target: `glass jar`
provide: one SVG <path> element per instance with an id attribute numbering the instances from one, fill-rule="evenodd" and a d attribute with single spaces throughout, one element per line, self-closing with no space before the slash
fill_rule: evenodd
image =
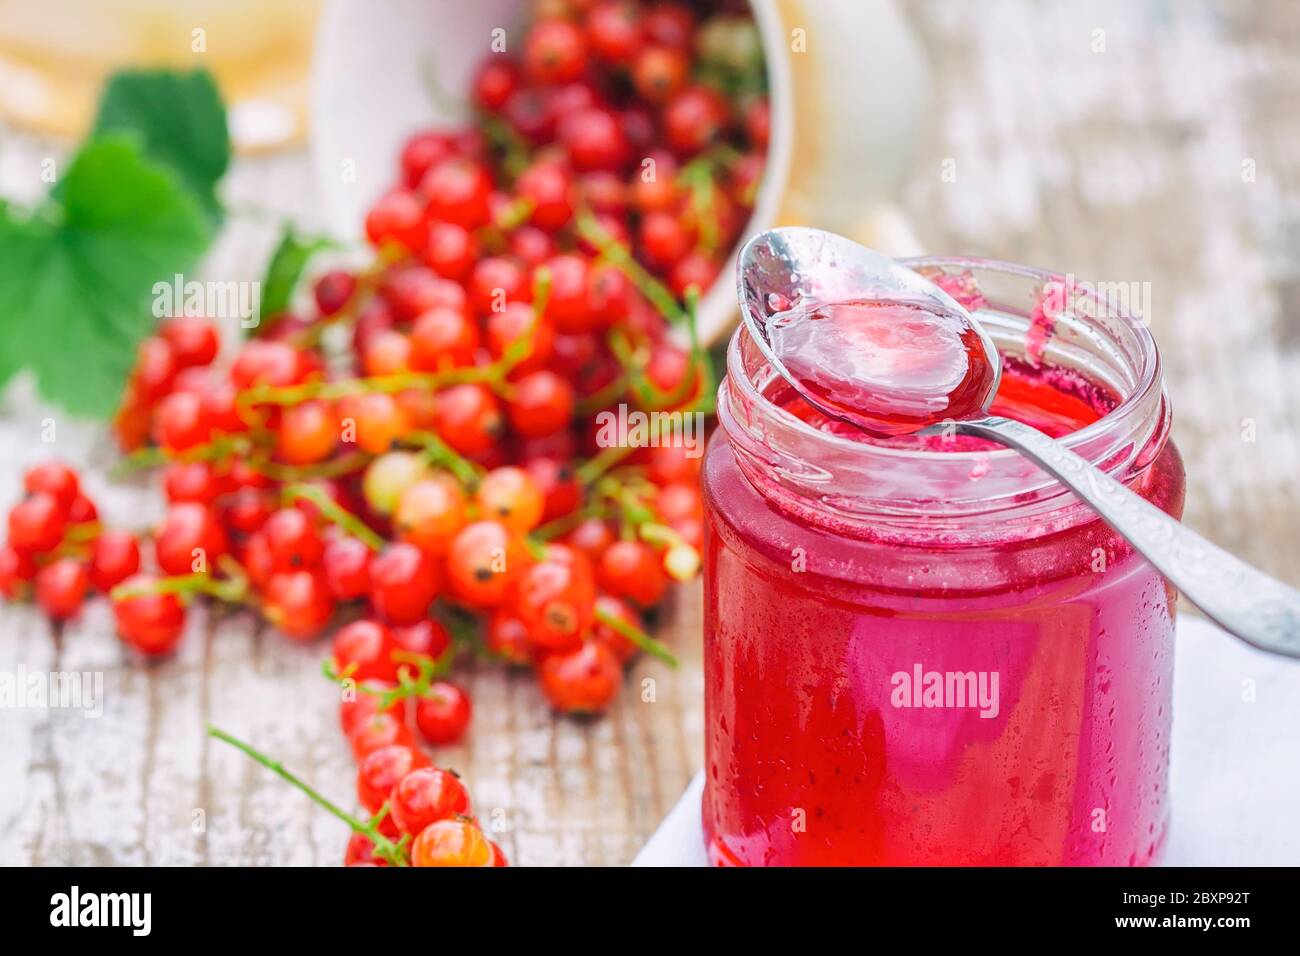
<path id="1" fill-rule="evenodd" d="M 794 413 L 777 378 L 742 327 L 729 345 L 727 377 L 719 390 L 719 422 L 704 461 L 706 785 L 703 806 L 710 857 L 716 865 L 1147 864 L 1159 858 L 1167 828 L 1175 592 L 1149 564 L 1057 482 L 1009 449 L 866 443 L 817 427 Z M 1110 298 L 1075 287 L 1045 328 L 1042 290 L 1066 288 L 1059 276 L 989 260 L 929 258 L 908 263 L 962 283 L 968 276 L 983 297 L 972 307 L 1008 362 L 1030 372 L 1006 381 L 1032 382 L 1001 411 L 1045 427 L 1086 388 L 1109 398 L 1108 411 L 1076 430 L 1060 429 L 1065 443 L 1177 518 L 1185 495 L 1182 461 L 1168 437 L 1170 417 L 1154 340 Z"/>

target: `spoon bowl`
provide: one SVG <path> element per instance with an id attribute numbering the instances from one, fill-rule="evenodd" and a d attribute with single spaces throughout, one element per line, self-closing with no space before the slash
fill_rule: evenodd
<path id="1" fill-rule="evenodd" d="M 738 259 L 738 295 L 743 322 L 765 357 L 808 403 L 877 437 L 906 434 L 959 417 L 980 417 L 987 413 L 1001 380 L 1001 358 L 989 334 L 946 291 L 897 261 L 833 233 L 802 227 L 784 227 L 760 233 L 744 245 Z"/>

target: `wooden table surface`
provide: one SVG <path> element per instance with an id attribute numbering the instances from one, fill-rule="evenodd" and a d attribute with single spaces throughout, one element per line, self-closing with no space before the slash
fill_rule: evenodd
<path id="1" fill-rule="evenodd" d="M 1150 282 L 1153 329 L 1162 347 L 1175 413 L 1175 437 L 1189 465 L 1187 521 L 1253 563 L 1300 583 L 1300 419 L 1300 17 L 1300 6 L 1285 3 L 937 1 L 902 4 L 932 61 L 936 104 L 928 139 L 898 200 L 928 250 L 1011 259 L 1072 272 L 1082 280 Z M 341 825 L 261 768 L 203 734 L 207 721 L 252 741 L 350 808 L 355 770 L 337 726 L 335 693 L 318 673 L 324 646 L 299 647 L 242 617 L 195 613 L 178 656 L 151 666 L 131 665 L 114 637 L 108 608 L 99 600 L 76 622 L 56 632 L 30 606 L 0 608 L 0 671 L 102 673 L 104 713 L 98 719 L 70 709 L 0 709 L 0 864 L 336 864 L 348 836 Z M 591 723 L 552 717 L 530 678 L 483 668 L 461 674 L 475 701 L 475 718 L 468 741 L 435 757 L 465 774 L 481 816 L 514 863 L 529 864 L 626 864 L 678 796 L 702 760 L 699 585 L 679 590 L 660 628 L 684 663 L 675 673 L 653 660 L 638 664 L 611 715 Z M 0 408 L 0 506 L 12 503 L 22 466 L 51 455 L 103 465 L 113 454 L 98 429 L 59 419 L 55 445 L 40 443 L 47 411 L 12 393 Z M 317 226 L 306 157 L 285 155 L 238 162 L 225 187 L 229 197 L 273 206 Z M 275 236 L 265 224 L 236 220 L 210 255 L 204 269 L 221 278 L 256 278 Z M 138 527 L 159 515 L 159 494 L 145 484 L 109 485 L 101 469 L 88 478 L 108 518 Z M 32 195 L 39 161 L 54 148 L 7 132 L 0 144 L 0 195 Z"/>

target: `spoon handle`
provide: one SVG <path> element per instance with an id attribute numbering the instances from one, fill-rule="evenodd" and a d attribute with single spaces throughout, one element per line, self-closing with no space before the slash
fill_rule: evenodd
<path id="1" fill-rule="evenodd" d="M 1018 450 L 1068 487 L 1123 537 L 1210 619 L 1245 642 L 1263 650 L 1300 659 L 1300 592 L 1256 569 L 1209 542 L 1061 444 L 1031 426 L 996 415 L 980 419 L 950 423 L 958 432 L 987 438 Z"/>

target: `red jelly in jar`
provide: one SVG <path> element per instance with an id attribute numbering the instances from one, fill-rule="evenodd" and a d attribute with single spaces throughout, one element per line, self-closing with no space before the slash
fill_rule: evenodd
<path id="1" fill-rule="evenodd" d="M 974 439 L 940 434 L 877 439 L 817 413 L 775 374 L 742 328 L 733 339 L 719 399 L 720 424 L 705 457 L 706 838 L 713 863 L 736 865 L 1132 865 L 1156 860 L 1166 836 L 1175 593 L 1155 570 L 1070 493 L 1015 452 Z M 926 259 L 911 264 L 936 277 L 974 311 L 1005 357 L 1004 375 L 991 411 L 1037 426 L 1117 476 L 1170 515 L 1181 516 L 1185 488 L 1181 459 L 1168 437 L 1169 417 L 1155 344 L 1145 328 L 1080 292 L 1052 303 L 1051 335 L 1037 342 L 1045 290 L 1061 291 L 1057 277 L 1016 266 L 976 260 Z"/>

